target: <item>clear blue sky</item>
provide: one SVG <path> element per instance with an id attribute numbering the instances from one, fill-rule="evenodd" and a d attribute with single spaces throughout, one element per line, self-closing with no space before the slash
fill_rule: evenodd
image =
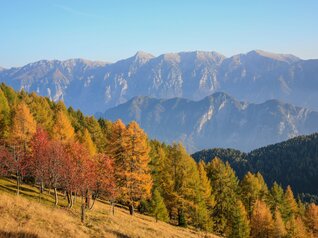
<path id="1" fill-rule="evenodd" d="M 142 50 L 157 55 L 164 53 L 196 50 L 217 51 L 227 56 L 256 49 L 262 49 L 266 51 L 295 54 L 305 59 L 312 58 L 318 58 L 318 0 L 194 0 L 76 0 L 1 0 L 0 5 L 0 66 L 4 67 L 19 66 L 42 59 L 55 59 L 82 58 L 112 62 L 131 56 L 137 51 Z"/>

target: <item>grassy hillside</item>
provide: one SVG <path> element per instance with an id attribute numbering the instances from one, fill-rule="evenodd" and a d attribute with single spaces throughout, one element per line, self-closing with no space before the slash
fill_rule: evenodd
<path id="1" fill-rule="evenodd" d="M 61 193 L 60 196 L 60 207 L 53 207 L 53 196 L 48 195 L 48 190 L 43 194 L 41 200 L 39 197 L 38 189 L 27 185 L 23 185 L 19 196 L 15 195 L 15 181 L 6 179 L 0 179 L 0 237 L 77 237 L 169 237 L 212 237 L 218 237 L 211 234 L 202 233 L 189 229 L 176 227 L 159 221 L 156 223 L 153 217 L 137 214 L 132 217 L 127 210 L 120 208 L 115 208 L 115 215 L 111 215 L 111 207 L 103 201 L 98 201 L 92 210 L 87 212 L 87 220 L 85 224 L 80 223 L 80 213 L 79 200 L 72 209 L 65 208 L 66 202 Z"/>

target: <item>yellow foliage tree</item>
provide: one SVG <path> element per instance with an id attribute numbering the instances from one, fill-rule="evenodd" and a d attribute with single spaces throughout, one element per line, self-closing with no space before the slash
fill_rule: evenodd
<path id="1" fill-rule="evenodd" d="M 20 184 L 24 169 L 23 166 L 25 159 L 27 159 L 27 154 L 29 151 L 29 143 L 32 137 L 36 131 L 36 123 L 27 105 L 22 101 L 15 108 L 13 117 L 12 122 L 12 129 L 10 141 L 10 147 L 12 148 L 14 159 L 16 163 L 15 174 L 16 172 L 17 188 L 17 194 L 19 194 L 19 190 Z"/>
<path id="2" fill-rule="evenodd" d="M 68 141 L 74 138 L 74 129 L 71 124 L 70 121 L 65 113 L 61 110 L 60 110 L 56 112 L 55 118 L 55 122 L 54 124 L 52 134 L 53 132 L 53 138 L 60 140 L 64 142 Z"/>
<path id="3" fill-rule="evenodd" d="M 273 221 L 272 216 L 270 210 L 267 206 L 263 201 L 257 200 L 254 205 L 252 213 L 251 222 L 251 237 L 256 238 L 265 238 L 272 237 L 273 233 Z"/>
<path id="4" fill-rule="evenodd" d="M 116 168 L 116 178 L 118 182 L 120 191 L 119 193 L 121 200 L 129 205 L 131 209 L 130 211 L 133 215 L 134 206 L 139 204 L 140 200 L 149 198 L 151 196 L 152 180 L 149 167 L 148 166 L 150 159 L 149 155 L 150 149 L 148 142 L 147 136 L 143 130 L 139 126 L 136 122 L 131 122 L 125 129 L 120 121 L 113 126 L 115 132 L 113 136 L 115 137 L 116 141 L 114 141 L 113 155 L 115 160 Z"/>
<path id="5" fill-rule="evenodd" d="M 293 215 L 295 215 L 298 211 L 298 205 L 294 197 L 292 190 L 290 186 L 287 186 L 284 196 L 283 210 L 282 213 L 283 217 L 285 220 L 286 221 Z"/>
<path id="6" fill-rule="evenodd" d="M 287 237 L 290 238 L 309 238 L 311 237 L 310 233 L 308 233 L 303 222 L 300 217 L 295 218 L 294 214 L 293 216 L 292 214 L 289 220 L 286 224 L 287 232 Z"/>
<path id="7" fill-rule="evenodd" d="M 249 238 L 250 236 L 250 228 L 249 224 L 248 215 L 243 204 L 240 200 L 237 200 L 236 205 L 233 212 L 233 219 L 231 233 L 229 234 L 229 238 Z"/>
<path id="8" fill-rule="evenodd" d="M 93 156 L 97 153 L 97 151 L 96 146 L 92 140 L 90 135 L 87 129 L 85 129 L 84 132 L 82 141 L 84 145 L 87 149 L 92 157 Z"/>
<path id="9" fill-rule="evenodd" d="M 276 238 L 282 238 L 286 236 L 287 234 L 287 233 L 284 222 L 283 221 L 280 213 L 278 208 L 276 208 L 275 213 L 274 226 L 273 233 L 273 237 Z"/>
<path id="10" fill-rule="evenodd" d="M 9 135 L 10 113 L 10 108 L 6 97 L 0 87 L 0 141 L 5 140 L 6 140 Z"/>
<path id="11" fill-rule="evenodd" d="M 315 204 L 311 203 L 307 208 L 305 214 L 305 218 L 306 224 L 312 233 L 313 233 L 314 237 L 318 237 L 318 206 Z"/>
<path id="12" fill-rule="evenodd" d="M 204 161 L 201 160 L 198 165 L 198 170 L 200 178 L 200 192 L 202 195 L 207 207 L 211 212 L 212 213 L 213 208 L 215 204 L 215 200 L 213 195 L 212 192 L 211 182 L 208 177 L 205 169 L 205 165 Z"/>
<path id="13" fill-rule="evenodd" d="M 12 143 L 14 144 L 19 143 L 23 143 L 25 148 L 26 147 L 26 143 L 29 142 L 32 137 L 36 131 L 36 123 L 27 105 L 22 101 L 22 102 L 17 105 L 14 111 L 14 114 L 12 122 L 13 123 L 12 134 Z"/>

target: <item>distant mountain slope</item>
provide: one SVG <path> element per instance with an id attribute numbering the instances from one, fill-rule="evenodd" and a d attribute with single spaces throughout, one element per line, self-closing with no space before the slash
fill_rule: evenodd
<path id="1" fill-rule="evenodd" d="M 177 98 L 169 99 L 158 99 L 147 97 L 136 97 L 126 103 L 120 105 L 105 112 L 102 117 L 112 120 L 122 119 L 126 123 L 136 120 L 147 133 L 151 137 L 170 143 L 174 141 L 180 141 L 186 145 L 187 149 L 191 152 L 206 148 L 217 147 L 227 148 L 227 147 L 239 149 L 245 151 L 249 151 L 256 148 L 288 139 L 298 135 L 314 133 L 318 131 L 318 112 L 312 111 L 308 109 L 298 107 L 275 100 L 271 100 L 260 104 L 252 104 L 238 101 L 224 93 L 215 93 L 199 101 L 193 101 L 186 99 Z"/>
<path id="2" fill-rule="evenodd" d="M 235 150 L 213 149 L 205 150 L 194 153 L 192 156 L 196 161 L 203 160 L 207 162 L 216 156 L 220 157 L 223 161 L 228 161 L 240 176 L 242 176 L 249 170 L 255 172 L 261 172 L 268 184 L 272 184 L 275 181 L 279 181 L 282 185 L 286 186 L 290 184 L 295 192 L 302 193 L 308 193 L 318 195 L 318 133 L 307 136 L 301 136 L 276 144 L 254 150 L 247 154 Z"/>
<path id="3" fill-rule="evenodd" d="M 272 99 L 279 99 L 293 104 L 318 110 L 318 60 L 302 60 L 292 55 L 276 54 L 257 50 L 244 54 L 236 55 L 228 58 L 216 52 L 205 52 L 199 51 L 163 54 L 157 57 L 147 53 L 139 52 L 132 57 L 110 64 L 79 59 L 75 59 L 64 61 L 48 61 L 44 60 L 21 67 L 0 70 L 0 81 L 12 86 L 17 90 L 24 89 L 28 91 L 35 91 L 41 95 L 57 100 L 63 99 L 68 106 L 72 106 L 90 114 L 100 112 L 125 102 L 136 96 L 144 95 L 159 98 L 166 98 L 182 97 L 194 100 L 199 100 L 217 91 L 224 91 L 239 99 L 257 103 Z"/>

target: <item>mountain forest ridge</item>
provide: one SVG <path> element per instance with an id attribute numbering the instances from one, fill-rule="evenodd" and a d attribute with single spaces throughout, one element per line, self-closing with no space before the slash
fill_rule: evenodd
<path id="1" fill-rule="evenodd" d="M 318 131 L 318 112 L 308 109 L 299 107 L 276 100 L 269 100 L 263 103 L 258 104 L 243 102 L 237 100 L 225 93 L 217 92 L 198 101 L 180 98 L 166 99 L 157 99 L 145 96 L 135 97 L 129 101 L 114 108 L 109 109 L 103 114 L 96 114 L 97 117 L 102 117 L 114 121 L 121 118 L 126 125 L 131 121 L 136 120 L 150 137 L 169 143 L 181 141 L 187 148 L 191 152 L 213 147 L 232 148 L 248 151 L 267 145 L 283 141 L 296 136 L 313 133 Z"/>
<path id="2" fill-rule="evenodd" d="M 271 99 L 279 99 L 296 105 L 303 106 L 313 109 L 318 109 L 318 60 L 304 60 L 292 55 L 270 53 L 258 50 L 254 50 L 244 54 L 239 54 L 228 58 L 218 53 L 199 51 L 163 54 L 157 57 L 145 52 L 138 52 L 132 57 L 113 63 L 108 63 L 78 59 L 74 59 L 63 61 L 53 60 L 49 61 L 43 60 L 20 67 L 7 69 L 0 69 L 0 81 L 12 86 L 17 90 L 24 89 L 29 92 L 33 91 L 43 96 L 47 96 L 55 101 L 62 100 L 69 106 L 80 109 L 85 113 L 90 114 L 100 112 L 123 103 L 136 96 L 149 96 L 159 98 L 167 98 L 182 97 L 194 100 L 199 100 L 218 91 L 223 91 L 240 100 L 258 103 Z"/>

